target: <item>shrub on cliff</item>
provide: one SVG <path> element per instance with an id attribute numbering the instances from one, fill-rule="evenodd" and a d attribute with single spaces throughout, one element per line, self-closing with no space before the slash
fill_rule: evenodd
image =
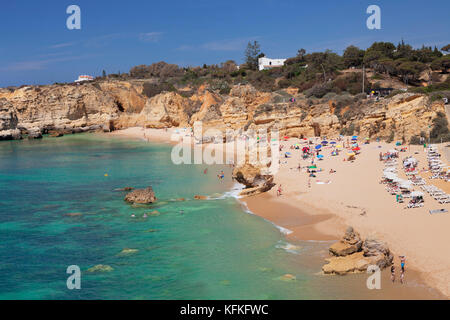
<path id="1" fill-rule="evenodd" d="M 176 91 L 175 87 L 170 83 L 166 82 L 156 83 L 145 82 L 143 86 L 143 94 L 150 98 L 165 91 Z"/>
<path id="2" fill-rule="evenodd" d="M 438 112 L 435 118 L 433 119 L 432 124 L 432 129 L 430 133 L 430 137 L 432 142 L 441 142 L 439 141 L 445 142 L 450 141 L 450 131 L 448 128 L 448 123 L 446 115 L 442 112 Z"/>

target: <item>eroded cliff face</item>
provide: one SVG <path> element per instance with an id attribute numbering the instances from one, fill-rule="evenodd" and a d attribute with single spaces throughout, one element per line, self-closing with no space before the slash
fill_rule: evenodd
<path id="1" fill-rule="evenodd" d="M 254 129 L 279 129 L 281 135 L 298 136 L 335 136 L 342 133 L 355 134 L 364 137 L 401 140 L 408 141 L 423 131 L 427 133 L 437 112 L 444 112 L 444 105 L 440 102 L 431 103 L 427 96 L 408 93 L 397 95 L 391 99 L 350 101 L 340 101 L 320 99 L 307 99 L 296 90 L 290 89 L 271 93 L 261 92 L 249 85 L 238 85 L 233 87 L 228 95 L 222 95 L 202 85 L 192 96 L 181 95 L 176 92 L 165 92 L 149 98 L 143 92 L 143 82 L 135 81 L 106 81 L 94 83 L 24 87 L 16 90 L 0 89 L 0 139 L 16 139 L 25 134 L 38 131 L 45 133 L 52 130 L 67 132 L 80 132 L 94 130 L 113 130 L 136 126 L 158 128 L 191 126 L 197 121 L 202 121 L 204 130 L 214 128 L 224 132 L 228 129 L 233 129 L 236 133 Z"/>

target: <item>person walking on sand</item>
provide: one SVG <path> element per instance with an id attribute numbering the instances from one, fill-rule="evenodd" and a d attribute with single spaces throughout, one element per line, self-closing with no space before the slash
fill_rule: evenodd
<path id="1" fill-rule="evenodd" d="M 400 279 L 400 283 L 403 284 L 404 282 L 404 270 L 401 271 Z"/>
<path id="2" fill-rule="evenodd" d="M 395 267 L 393 264 L 391 267 L 391 280 L 393 284 L 395 281 Z"/>
<path id="3" fill-rule="evenodd" d="M 404 256 L 399 256 L 401 265 L 401 271 L 403 272 L 405 271 L 406 257 Z"/>
<path id="4" fill-rule="evenodd" d="M 281 184 L 280 184 L 277 191 L 277 196 L 281 196 L 282 195 L 282 191 Z"/>

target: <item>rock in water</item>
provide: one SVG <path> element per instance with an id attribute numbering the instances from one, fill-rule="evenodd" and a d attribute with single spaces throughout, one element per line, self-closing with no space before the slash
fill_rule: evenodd
<path id="1" fill-rule="evenodd" d="M 28 129 L 28 139 L 32 140 L 33 139 L 42 139 L 42 133 L 40 129 L 38 128 Z"/>
<path id="2" fill-rule="evenodd" d="M 123 187 L 125 188 L 121 188 L 114 190 L 117 191 L 132 191 L 136 188 L 130 187 Z"/>
<path id="3" fill-rule="evenodd" d="M 196 200 L 207 200 L 208 198 L 207 196 L 199 195 L 195 195 L 194 198 Z"/>
<path id="4" fill-rule="evenodd" d="M 148 187 L 144 189 L 138 189 L 131 192 L 126 195 L 124 200 L 127 202 L 132 203 L 143 204 L 147 204 L 154 203 L 157 199 L 153 190 L 152 187 Z"/>
<path id="5" fill-rule="evenodd" d="M 124 248 L 126 249 L 124 249 L 117 255 L 122 256 L 129 255 L 137 253 L 140 250 L 136 249 Z"/>
<path id="6" fill-rule="evenodd" d="M 100 272 L 110 272 L 114 270 L 111 266 L 107 265 L 104 265 L 100 264 L 98 265 L 97 265 L 88 269 L 87 272 L 93 273 Z"/>

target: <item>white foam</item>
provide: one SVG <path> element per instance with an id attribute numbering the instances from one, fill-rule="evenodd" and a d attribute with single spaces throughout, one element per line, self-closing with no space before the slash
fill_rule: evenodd
<path id="1" fill-rule="evenodd" d="M 283 249 L 288 252 L 294 254 L 299 254 L 301 249 L 301 247 L 297 246 L 287 242 L 281 241 L 278 242 L 280 243 L 276 245 L 276 248 Z"/>
<path id="2" fill-rule="evenodd" d="M 277 228 L 282 234 L 287 235 L 288 235 L 294 232 L 290 230 L 277 225 L 271 221 L 259 216 L 261 218 L 267 222 L 268 222 Z M 246 203 L 241 202 L 243 209 L 246 213 L 253 215 L 255 215 L 248 207 Z"/>
<path id="3" fill-rule="evenodd" d="M 235 182 L 235 183 L 231 189 L 220 196 L 215 198 L 210 198 L 211 200 L 215 200 L 231 198 L 239 199 L 243 196 L 240 196 L 240 192 L 245 188 L 245 186 L 239 183 Z"/>

